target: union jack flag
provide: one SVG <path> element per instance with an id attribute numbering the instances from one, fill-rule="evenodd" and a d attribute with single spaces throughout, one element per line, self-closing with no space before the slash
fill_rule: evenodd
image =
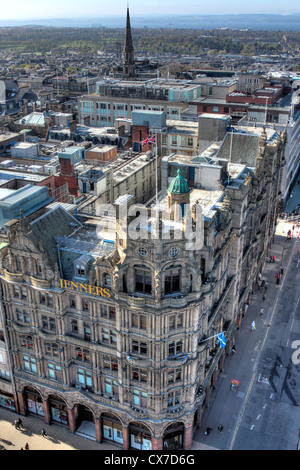
<path id="1" fill-rule="evenodd" d="M 154 144 L 156 143 L 155 136 L 154 134 L 153 136 L 149 137 L 139 143 L 143 146 L 147 144 Z"/>

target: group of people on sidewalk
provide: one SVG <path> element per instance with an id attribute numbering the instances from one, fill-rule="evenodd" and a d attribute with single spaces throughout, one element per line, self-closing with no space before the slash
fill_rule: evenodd
<path id="1" fill-rule="evenodd" d="M 14 423 L 15 429 L 18 430 L 22 431 L 22 429 L 25 429 L 22 422 L 21 418 L 19 418 L 14 421 Z M 30 450 L 29 445 L 27 442 L 24 447 L 24 449 L 22 446 L 20 450 Z M 42 428 L 41 433 L 41 434 L 43 437 L 47 437 L 47 436 L 46 432 L 44 428 Z M 4 448 L 2 448 L 2 450 L 7 450 Z"/>

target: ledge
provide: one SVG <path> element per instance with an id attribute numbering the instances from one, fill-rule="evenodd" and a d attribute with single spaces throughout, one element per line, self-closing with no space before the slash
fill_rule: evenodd
<path id="1" fill-rule="evenodd" d="M 34 276 L 30 276 L 30 280 L 31 284 L 35 287 L 46 289 L 49 289 L 51 286 L 50 281 L 33 277 Z"/>
<path id="2" fill-rule="evenodd" d="M 24 280 L 23 273 L 11 273 L 4 269 L 2 271 L 5 279 L 9 281 L 16 282 L 24 282 Z"/>

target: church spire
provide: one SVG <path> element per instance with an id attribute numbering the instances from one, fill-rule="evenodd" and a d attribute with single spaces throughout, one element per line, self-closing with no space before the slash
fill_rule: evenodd
<path id="1" fill-rule="evenodd" d="M 127 18 L 126 23 L 125 42 L 123 52 L 123 78 L 127 79 L 135 77 L 134 53 L 132 38 L 130 19 L 129 11 L 129 7 L 127 4 Z"/>

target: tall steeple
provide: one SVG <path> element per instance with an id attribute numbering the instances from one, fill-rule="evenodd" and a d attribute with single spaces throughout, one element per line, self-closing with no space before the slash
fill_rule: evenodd
<path id="1" fill-rule="evenodd" d="M 131 30 L 129 10 L 129 6 L 127 6 L 127 18 L 126 23 L 125 42 L 123 52 L 123 78 L 126 79 L 130 79 L 135 77 L 135 76 L 134 53 Z"/>

